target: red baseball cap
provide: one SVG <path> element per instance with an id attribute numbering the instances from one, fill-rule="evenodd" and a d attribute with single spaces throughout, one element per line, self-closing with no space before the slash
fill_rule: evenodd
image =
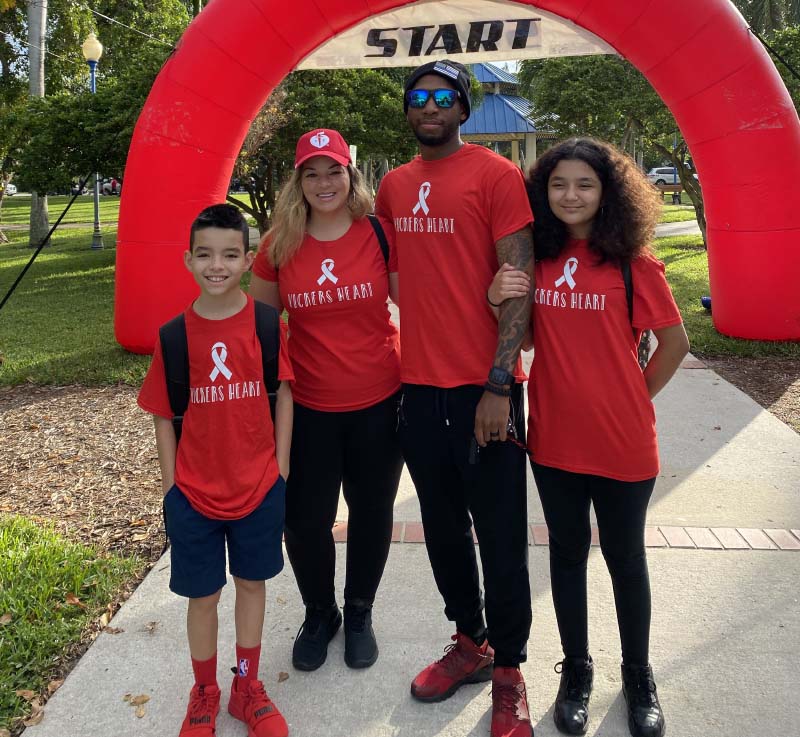
<path id="1" fill-rule="evenodd" d="M 310 158 L 320 155 L 328 156 L 343 166 L 347 166 L 351 161 L 350 150 L 349 146 L 338 131 L 330 129 L 316 129 L 305 134 L 298 140 L 294 167 L 297 168 Z"/>

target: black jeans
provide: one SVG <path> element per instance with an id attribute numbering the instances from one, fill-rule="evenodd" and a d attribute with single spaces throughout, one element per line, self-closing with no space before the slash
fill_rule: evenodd
<path id="1" fill-rule="evenodd" d="M 287 483 L 285 540 L 287 552 L 304 602 L 308 605 L 329 606 L 335 603 L 334 577 L 336 554 L 332 531 L 335 520 L 341 486 L 349 509 L 346 568 L 345 601 L 373 602 L 383 573 L 390 548 L 394 505 L 403 463 L 396 435 L 398 394 L 370 407 L 348 412 L 322 412 L 295 404 L 290 473 Z"/>
<path id="2" fill-rule="evenodd" d="M 475 549 L 471 530 L 473 523 L 480 548 L 486 598 L 486 612 L 489 642 L 495 650 L 495 663 L 502 666 L 515 666 L 524 661 L 531 622 L 530 587 L 528 573 L 528 548 L 525 455 L 521 449 L 508 442 L 493 442 L 481 449 L 476 463 L 470 464 L 469 450 L 474 431 L 475 410 L 483 391 L 482 387 L 469 385 L 447 389 L 416 385 L 404 385 L 400 416 L 399 435 L 403 452 L 420 501 L 427 550 L 437 586 L 445 602 L 445 614 L 462 633 L 469 635 L 483 629 L 483 608 Z M 524 413 L 521 387 L 515 385 L 511 401 L 517 438 L 524 441 Z"/>
<path id="3" fill-rule="evenodd" d="M 623 660 L 626 664 L 644 665 L 649 662 L 649 638 L 651 614 L 651 596 L 644 540 L 647 507 L 655 484 L 655 478 L 638 482 L 626 482 L 598 476 L 569 472 L 533 463 L 532 467 L 549 532 L 551 587 L 563 650 L 566 657 L 585 658 L 588 654 L 587 563 L 591 543 L 590 504 L 594 505 L 598 526 L 601 550 L 612 579 Z"/>

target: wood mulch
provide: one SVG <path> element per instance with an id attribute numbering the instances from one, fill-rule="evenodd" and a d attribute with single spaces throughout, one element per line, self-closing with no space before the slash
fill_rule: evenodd
<path id="1" fill-rule="evenodd" d="M 24 385 L 0 391 L 0 512 L 21 514 L 36 520 L 49 520 L 67 538 L 125 556 L 136 555 L 151 563 L 158 558 L 164 543 L 160 479 L 151 418 L 136 405 L 136 389 L 126 386 L 94 388 L 78 387 L 45 387 Z"/>

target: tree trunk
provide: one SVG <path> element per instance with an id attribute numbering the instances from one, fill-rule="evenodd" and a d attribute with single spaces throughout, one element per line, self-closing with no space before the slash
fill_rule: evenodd
<path id="1" fill-rule="evenodd" d="M 29 97 L 45 97 L 45 55 L 47 12 L 47 0 L 27 0 L 27 12 L 29 36 Z M 32 193 L 31 198 L 29 241 L 29 247 L 37 247 L 49 231 L 49 218 L 46 193 Z"/>
<path id="2" fill-rule="evenodd" d="M 202 0 L 193 0 L 193 17 L 196 17 L 203 8 L 203 4 Z"/>

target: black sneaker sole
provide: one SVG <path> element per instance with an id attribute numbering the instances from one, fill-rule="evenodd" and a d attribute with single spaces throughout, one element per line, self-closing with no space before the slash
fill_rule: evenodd
<path id="1" fill-rule="evenodd" d="M 336 617 L 330 626 L 327 641 L 321 655 L 320 659 L 316 661 L 304 661 L 297 659 L 293 651 L 292 658 L 292 664 L 295 669 L 308 672 L 316 670 L 326 662 L 327 656 L 327 646 L 340 628 L 342 624 L 342 617 L 341 612 L 338 612 Z"/>
<path id="2" fill-rule="evenodd" d="M 421 696 L 414 693 L 413 683 L 411 689 L 411 696 L 417 700 L 426 703 L 434 703 L 443 701 L 449 698 L 463 685 L 486 682 L 491 680 L 493 673 L 493 664 L 477 670 L 462 680 L 457 682 L 446 691 L 440 694 L 432 696 Z"/>

